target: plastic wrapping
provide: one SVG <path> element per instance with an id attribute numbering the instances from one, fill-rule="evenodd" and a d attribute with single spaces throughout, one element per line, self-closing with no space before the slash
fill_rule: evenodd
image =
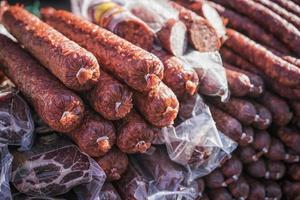
<path id="1" fill-rule="evenodd" d="M 1 156 L 0 165 L 1 169 L 0 188 L 0 199 L 3 200 L 12 200 L 10 187 L 9 183 L 11 174 L 11 166 L 13 158 L 11 154 L 9 153 L 7 145 L 1 144 L 0 145 L 0 152 Z"/>
<path id="2" fill-rule="evenodd" d="M 92 159 L 82 152 L 74 145 L 64 138 L 60 138 L 55 134 L 50 134 L 39 137 L 36 143 L 30 151 L 21 152 L 15 151 L 12 152 L 14 158 L 12 168 L 12 175 L 11 182 L 18 191 L 27 195 L 38 197 L 51 197 L 66 193 L 74 187 L 83 184 L 87 184 L 86 186 L 90 192 L 83 192 L 84 195 L 92 196 L 98 194 L 106 178 L 105 174 L 101 168 Z"/>
<path id="3" fill-rule="evenodd" d="M 200 81 L 199 82 L 200 93 L 210 96 L 220 96 L 222 101 L 228 100 L 229 96 L 229 92 L 226 75 L 225 69 L 223 66 L 222 60 L 219 52 L 211 52 L 201 53 L 197 51 L 191 51 L 185 55 L 180 58 L 194 69 L 197 73 Z"/>
<path id="4" fill-rule="evenodd" d="M 188 181 L 190 182 L 209 173 L 217 167 L 218 167 L 223 160 L 230 156 L 231 152 L 237 147 L 236 143 L 218 131 L 215 125 L 215 123 L 211 115 L 208 107 L 204 102 L 200 95 L 195 96 L 181 107 L 182 112 L 180 117 L 185 120 L 174 128 L 174 126 L 166 127 L 162 130 L 169 155 L 172 160 L 186 167 L 188 171 Z M 183 109 L 187 108 L 187 110 Z"/>
<path id="5" fill-rule="evenodd" d="M 34 123 L 32 117 L 30 108 L 25 100 L 20 96 L 19 92 L 10 86 L 9 84 L 3 83 L 0 87 L 0 142 L 9 145 L 14 145 L 21 146 L 19 150 L 27 150 L 31 148 L 33 142 L 34 136 Z"/>

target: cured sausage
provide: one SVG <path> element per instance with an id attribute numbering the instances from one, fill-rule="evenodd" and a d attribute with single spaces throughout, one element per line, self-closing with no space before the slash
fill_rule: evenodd
<path id="1" fill-rule="evenodd" d="M 300 88 L 293 88 L 282 85 L 270 78 L 264 77 L 264 79 L 269 87 L 275 92 L 279 95 L 284 98 L 287 98 L 293 100 L 300 100 Z"/>
<path id="2" fill-rule="evenodd" d="M 291 23 L 298 29 L 300 28 L 300 18 L 296 15 L 290 12 L 289 12 L 275 3 L 275 2 L 268 0 L 254 0 L 257 2 L 267 7 L 277 14 L 279 15 L 286 20 Z M 300 13 L 300 6 L 299 8 L 299 15 Z"/>
<path id="3" fill-rule="evenodd" d="M 249 92 L 249 96 L 256 97 L 261 95 L 264 91 L 265 87 L 263 79 L 260 76 L 245 70 L 241 69 L 238 68 L 234 66 L 227 63 L 226 64 L 225 62 L 224 67 L 232 71 L 237 72 L 243 74 L 244 74 L 249 78 L 250 82 L 253 87 L 251 88 Z"/>
<path id="4" fill-rule="evenodd" d="M 3 10 L 4 12 L 1 19 L 1 22 L 5 27 L 36 59 L 70 89 L 78 91 L 87 90 L 96 84 L 100 74 L 98 62 L 94 56 L 74 42 L 68 39 L 60 33 L 48 25 L 43 22 L 37 17 L 31 14 L 22 7 L 20 6 L 9 6 Z"/>
<path id="5" fill-rule="evenodd" d="M 294 15 L 300 16 L 300 9 L 299 2 L 294 2 L 295 0 L 293 1 L 289 0 L 273 0 L 273 1 L 281 6 L 290 12 L 296 14 Z M 299 0 L 296 0 L 297 1 Z"/>
<path id="6" fill-rule="evenodd" d="M 254 129 L 250 126 L 245 126 L 247 127 L 243 127 L 243 131 L 249 139 L 250 140 L 244 140 L 239 142 L 239 145 L 242 147 L 247 146 L 253 142 L 254 134 Z"/>
<path id="7" fill-rule="evenodd" d="M 264 199 L 266 195 L 266 192 L 264 186 L 259 180 L 251 178 L 247 176 L 246 175 L 246 180 L 248 183 L 250 187 L 249 195 L 248 198 L 249 200 L 253 200 Z"/>
<path id="8" fill-rule="evenodd" d="M 229 27 L 245 34 L 252 39 L 264 45 L 285 53 L 289 53 L 289 50 L 276 38 L 271 34 L 270 34 L 258 25 L 253 22 L 252 20 L 233 11 L 220 5 L 213 2 L 209 2 L 209 4 L 215 8 L 219 12 L 221 16 L 227 19 L 228 19 L 228 25 Z"/>
<path id="9" fill-rule="evenodd" d="M 146 118 L 148 122 L 157 127 L 164 127 L 173 124 L 175 119 L 177 116 L 179 108 L 179 104 L 177 99 L 175 95 L 170 88 L 167 87 L 164 83 L 160 83 L 158 87 L 149 92 L 144 94 L 142 93 L 135 92 L 134 97 L 135 104 L 140 112 Z"/>
<path id="10" fill-rule="evenodd" d="M 128 159 L 127 155 L 115 147 L 108 152 L 108 153 L 102 157 L 99 157 L 95 158 L 95 160 L 104 171 L 107 177 L 107 180 L 110 181 L 119 180 L 126 170 L 128 165 Z"/>
<path id="11" fill-rule="evenodd" d="M 178 56 L 182 56 L 185 52 L 187 48 L 187 29 L 184 23 L 175 19 L 172 18 L 167 20 L 162 28 L 157 32 L 157 36 L 159 40 L 162 47 L 163 47 L 169 52 L 173 55 Z"/>
<path id="12" fill-rule="evenodd" d="M 300 68 L 287 62 L 274 54 L 268 50 L 264 47 L 251 40 L 245 36 L 231 29 L 227 29 L 227 33 L 229 38 L 226 42 L 227 47 L 228 46 L 240 55 L 246 58 L 252 63 L 254 64 L 267 75 L 267 76 L 276 80 L 283 85 L 290 86 L 299 86 L 300 82 Z M 257 59 L 258 56 L 261 59 Z"/>
<path id="13" fill-rule="evenodd" d="M 258 116 L 256 116 L 257 111 L 256 110 L 254 105 L 249 101 L 243 99 L 232 97 L 229 101 L 225 102 L 221 102 L 217 99 L 214 99 L 210 98 L 210 102 L 212 102 L 215 106 L 234 117 L 238 120 L 244 125 L 251 125 Z"/>
<path id="14" fill-rule="evenodd" d="M 89 9 L 89 14 L 93 22 L 110 31 L 130 42 L 146 50 L 150 50 L 152 48 L 155 36 L 153 31 L 148 25 L 125 9 L 125 8 L 113 2 L 107 2 L 105 1 L 92 6 Z"/>
<path id="15" fill-rule="evenodd" d="M 283 126 L 288 124 L 291 120 L 293 115 L 291 111 L 290 112 L 290 108 L 285 100 L 275 95 L 270 92 L 266 92 L 258 99 L 260 103 L 264 105 L 265 107 L 269 109 L 272 114 L 272 118 L 274 123 L 279 126 Z"/>
<path id="16" fill-rule="evenodd" d="M 300 101 L 293 101 L 292 100 L 291 105 L 296 116 L 300 117 Z"/>
<path id="17" fill-rule="evenodd" d="M 209 105 L 213 118 L 215 121 L 218 129 L 226 135 L 235 141 L 239 143 L 243 141 L 245 141 L 252 142 L 253 140 L 245 133 L 244 133 L 241 125 L 240 122 L 226 113 L 222 111 L 211 105 Z"/>
<path id="18" fill-rule="evenodd" d="M 91 111 L 86 111 L 84 117 L 80 126 L 74 130 L 66 134 L 79 146 L 82 151 L 93 157 L 97 157 L 105 155 L 112 147 L 114 145 L 116 138 L 116 132 L 114 127 L 111 122 L 104 119 Z"/>
<path id="19" fill-rule="evenodd" d="M 298 129 L 297 128 L 293 128 L 283 127 L 278 130 L 277 134 L 280 139 L 285 145 L 289 147 L 297 153 L 299 154 L 300 152 L 300 145 L 299 147 L 300 139 L 300 134 Z"/>
<path id="20" fill-rule="evenodd" d="M 151 143 L 153 139 L 153 131 L 151 127 L 144 121 L 140 115 L 133 110 L 126 117 L 122 119 L 121 123 L 118 129 L 117 144 L 120 150 L 126 153 L 144 153 L 151 147 Z"/>
<path id="21" fill-rule="evenodd" d="M 290 200 L 295 199 L 295 198 L 299 197 L 300 193 L 300 182 L 298 181 L 293 182 L 286 180 L 284 182 L 283 180 L 282 187 L 282 191 L 285 197 Z"/>
<path id="22" fill-rule="evenodd" d="M 68 37 L 89 50 L 93 53 L 106 71 L 108 71 L 123 81 L 135 90 L 142 92 L 148 91 L 157 87 L 163 77 L 163 65 L 157 57 L 150 53 L 138 47 L 106 30 L 94 24 L 84 20 L 66 11 L 60 10 L 56 10 L 52 8 L 46 8 L 41 10 L 41 13 L 43 20 Z"/>
<path id="23" fill-rule="evenodd" d="M 290 177 L 294 180 L 296 181 L 300 181 L 300 164 L 295 164 L 288 166 L 288 170 L 287 172 L 289 176 Z"/>
<path id="24" fill-rule="evenodd" d="M 250 189 L 250 187 L 246 180 L 242 175 L 237 181 L 232 184 L 229 185 L 228 188 L 232 195 L 234 197 L 238 199 L 247 199 L 249 195 Z"/>
<path id="25" fill-rule="evenodd" d="M 256 109 L 257 113 L 256 117 L 252 125 L 253 127 L 258 129 L 260 130 L 264 130 L 268 128 L 271 125 L 272 121 L 272 115 L 270 111 L 265 107 L 264 106 L 253 101 L 254 102 L 252 102 Z"/>
<path id="26" fill-rule="evenodd" d="M 167 53 L 162 50 L 153 50 L 152 53 L 154 53 L 157 57 L 161 59 L 161 60 L 164 65 L 164 76 L 163 81 L 176 95 L 179 100 L 181 100 L 187 96 L 191 96 L 195 94 L 198 88 L 199 80 L 198 76 L 194 69 L 177 57 L 171 55 Z"/>
<path id="27" fill-rule="evenodd" d="M 212 189 L 208 191 L 208 195 L 210 200 L 231 200 L 234 198 L 231 195 L 231 194 L 227 189 L 223 188 L 218 188 L 216 189 Z"/>
<path id="28" fill-rule="evenodd" d="M 91 106 L 100 114 L 105 118 L 111 120 L 116 120 L 120 119 L 124 117 L 129 113 L 133 106 L 132 101 L 132 97 L 133 95 L 130 89 L 124 84 L 120 82 L 105 72 L 101 71 L 101 75 L 97 84 L 89 93 L 85 95 L 88 99 Z"/>
<path id="29" fill-rule="evenodd" d="M 235 0 L 228 1 L 218 0 L 212 0 L 226 7 L 234 8 L 233 9 L 246 16 L 247 16 L 266 29 L 279 39 L 286 45 L 294 52 L 299 56 L 300 54 L 300 31 L 286 20 L 281 17 L 266 7 L 260 4 L 253 1 Z M 264 60 L 263 58 L 260 60 Z"/>
<path id="30" fill-rule="evenodd" d="M 266 198 L 271 199 L 281 199 L 282 197 L 282 193 L 280 185 L 276 182 L 274 181 L 264 181 L 264 183 L 266 191 Z"/>
<path id="31" fill-rule="evenodd" d="M 193 12 L 193 11 L 189 10 L 174 2 L 169 2 L 172 7 L 176 9 L 179 13 L 179 19 L 186 25 L 188 32 L 189 43 L 197 50 L 201 52 L 205 52 L 216 51 L 220 49 L 221 43 L 217 33 L 215 29 L 211 26 L 207 20 Z"/>
<path id="32" fill-rule="evenodd" d="M 99 196 L 99 200 L 121 200 L 121 198 L 115 188 L 111 183 L 107 182 L 105 182 L 101 189 L 100 195 Z"/>
<path id="33" fill-rule="evenodd" d="M 2 68 L 5 73 L 10 79 L 26 97 L 28 101 L 32 104 L 35 110 L 45 123 L 55 130 L 61 132 L 68 132 L 77 127 L 81 122 L 84 111 L 84 106 L 82 100 L 74 93 L 69 90 L 48 72 L 18 45 L 4 35 L 0 35 L 0 63 L 2 64 Z"/>
<path id="34" fill-rule="evenodd" d="M 227 177 L 227 180 L 225 181 L 226 185 L 232 184 L 232 183 L 236 182 L 239 178 L 241 174 L 243 169 L 243 165 L 241 161 L 235 156 L 234 156 L 228 160 L 222 165 L 221 170 L 224 176 Z"/>
<path id="35" fill-rule="evenodd" d="M 292 154 L 287 151 L 286 150 L 284 145 L 279 139 L 272 137 L 271 140 L 271 144 L 268 152 L 266 155 L 267 158 L 274 161 L 284 161 L 290 163 L 299 162 L 299 156 L 294 154 Z"/>
<path id="36" fill-rule="evenodd" d="M 254 91 L 254 86 L 251 82 L 248 76 L 242 73 L 226 68 L 226 73 L 228 84 L 228 86 L 232 96 L 240 97 L 248 95 L 253 89 Z"/>

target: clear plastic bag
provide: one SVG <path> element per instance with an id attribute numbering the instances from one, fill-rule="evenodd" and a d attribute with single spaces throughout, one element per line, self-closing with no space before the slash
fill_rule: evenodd
<path id="1" fill-rule="evenodd" d="M 26 150 L 30 149 L 33 143 L 34 135 L 34 124 L 30 108 L 25 100 L 22 98 L 17 90 L 13 88 L 9 81 L 2 83 L 0 87 L 0 143 L 9 145 L 13 145 L 20 146 L 20 150 Z"/>
<path id="2" fill-rule="evenodd" d="M 220 96 L 222 101 L 226 101 L 229 97 L 229 92 L 226 75 L 225 69 L 223 66 L 222 60 L 219 52 L 206 52 L 202 53 L 197 51 L 190 51 L 185 55 L 180 58 L 193 68 L 197 72 L 199 79 L 199 90 L 202 94 L 210 96 Z"/>
<path id="3" fill-rule="evenodd" d="M 100 190 L 105 181 L 106 176 L 103 170 L 98 166 L 96 162 L 87 155 L 83 153 L 74 145 L 68 140 L 55 134 L 49 134 L 40 136 L 31 150 L 23 152 L 20 152 L 16 150 L 12 152 L 14 158 L 13 162 L 11 182 L 18 191 L 27 195 L 37 197 L 51 197 L 60 195 L 66 193 L 74 187 L 79 185 L 86 184 L 83 188 L 89 191 L 82 194 L 90 197 L 99 195 Z"/>
<path id="4" fill-rule="evenodd" d="M 181 111 L 179 117 L 185 121 L 180 122 L 176 127 L 172 126 L 163 128 L 162 132 L 164 137 L 165 142 L 170 158 L 175 162 L 185 167 L 188 171 L 188 182 L 190 182 L 209 173 L 220 164 L 225 157 L 230 155 L 231 152 L 237 147 L 236 143 L 219 132 L 212 117 L 208 106 L 204 102 L 200 95 L 197 95 L 187 100 L 182 108 L 186 110 Z"/>
<path id="5" fill-rule="evenodd" d="M 10 187 L 9 183 L 11 174 L 11 166 L 13 158 L 11 154 L 9 153 L 7 145 L 1 144 L 0 143 L 0 148 L 1 158 L 0 163 L 1 169 L 0 188 L 0 199 L 3 200 L 12 200 Z"/>

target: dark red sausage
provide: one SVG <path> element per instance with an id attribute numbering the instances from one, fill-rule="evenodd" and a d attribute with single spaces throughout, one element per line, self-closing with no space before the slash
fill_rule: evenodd
<path id="1" fill-rule="evenodd" d="M 164 127 L 172 124 L 177 116 L 179 108 L 179 104 L 177 99 L 175 95 L 170 88 L 167 87 L 164 83 L 160 83 L 158 87 L 149 92 L 144 94 L 136 92 L 134 95 L 134 100 L 136 104 L 135 104 L 138 109 L 145 118 L 153 125 L 157 127 Z"/>
<path id="2" fill-rule="evenodd" d="M 247 176 L 246 179 L 250 187 L 250 190 L 248 198 L 249 200 L 253 200 L 264 199 L 266 195 L 266 192 L 263 184 L 256 179 L 251 178 Z"/>
<path id="3" fill-rule="evenodd" d="M 55 130 L 61 132 L 67 132 L 77 127 L 81 122 L 82 116 L 83 118 L 84 106 L 82 100 L 74 93 L 69 90 L 64 86 L 45 69 L 30 56 L 19 46 L 4 35 L 0 35 L 0 61 L 3 67 L 5 73 L 14 83 L 18 88 L 27 98 L 34 107 L 35 110 L 45 123 Z"/>
<path id="4" fill-rule="evenodd" d="M 157 57 L 161 59 L 161 60 L 164 65 L 164 76 L 163 81 L 176 95 L 179 100 L 181 100 L 187 96 L 191 96 L 195 94 L 198 88 L 199 80 L 198 76 L 194 69 L 190 66 L 177 57 L 171 55 L 167 53 L 162 50 L 155 50 L 153 51 L 152 51 Z"/>
<path id="5" fill-rule="evenodd" d="M 146 50 L 150 50 L 152 48 L 155 36 L 153 30 L 146 24 L 143 21 L 136 17 L 123 7 L 113 2 L 105 2 L 105 1 L 94 5 L 89 8 L 89 14 L 94 23 L 99 25 L 104 28 L 109 30 L 117 35 Z"/>
<path id="6" fill-rule="evenodd" d="M 133 110 L 126 117 L 121 120 L 121 124 L 118 128 L 117 145 L 121 151 L 125 152 L 126 153 L 143 153 L 147 151 L 151 146 L 151 143 L 153 139 L 153 131 L 151 127 L 144 121 L 140 115 Z"/>
<path id="7" fill-rule="evenodd" d="M 84 116 L 84 117 L 80 126 L 71 132 L 67 133 L 72 139 L 79 147 L 82 151 L 93 157 L 97 157 L 105 155 L 112 147 L 116 140 L 116 130 L 111 122 L 104 119 L 91 111 L 87 111 Z"/>
<path id="8" fill-rule="evenodd" d="M 66 11 L 49 8 L 46 8 L 41 10 L 42 17 L 46 22 L 65 35 L 89 50 L 94 54 L 105 70 L 110 72 L 136 90 L 143 92 L 148 91 L 157 87 L 163 77 L 163 65 L 157 57 L 150 53 L 138 47 L 106 30 L 94 24 L 84 20 Z"/>
<path id="9" fill-rule="evenodd" d="M 96 161 L 99 165 L 104 171 L 107 177 L 107 180 L 111 181 L 118 180 L 119 180 L 126 170 L 128 165 L 128 160 L 127 155 L 116 148 L 112 148 L 107 154 L 102 157 L 95 158 Z"/>
<path id="10" fill-rule="evenodd" d="M 300 152 L 300 136 L 299 129 L 295 128 L 294 128 L 283 127 L 278 130 L 277 134 L 280 139 L 285 145 L 289 147 L 297 153 L 299 154 Z"/>
<path id="11" fill-rule="evenodd" d="M 71 41 L 48 25 L 43 22 L 38 18 L 27 11 L 23 7 L 17 6 L 9 6 L 4 12 L 1 21 L 5 27 L 25 47 L 34 57 L 50 71 L 68 87 L 74 90 L 78 91 L 90 89 L 94 85 L 95 85 L 100 75 L 99 66 L 95 57 L 89 52 L 84 49 L 74 42 Z"/>
<path id="12" fill-rule="evenodd" d="M 268 128 L 271 125 L 272 121 L 272 115 L 270 111 L 265 107 L 264 106 L 253 101 L 254 102 L 252 102 L 256 109 L 257 113 L 256 117 L 252 125 L 253 127 L 258 129 L 260 130 L 264 130 Z"/>
<path id="13" fill-rule="evenodd" d="M 237 181 L 232 184 L 231 184 L 228 186 L 229 190 L 231 193 L 233 197 L 240 199 L 247 199 L 249 195 L 250 189 L 250 187 L 246 180 L 242 175 Z"/>
<path id="14" fill-rule="evenodd" d="M 116 120 L 120 119 L 124 117 L 129 113 L 133 106 L 132 99 L 132 93 L 129 87 L 122 83 L 117 80 L 110 75 L 105 72 L 101 71 L 101 75 L 98 82 L 94 88 L 86 95 L 84 95 L 88 97 L 89 102 L 94 109 L 105 118 L 111 120 Z"/>

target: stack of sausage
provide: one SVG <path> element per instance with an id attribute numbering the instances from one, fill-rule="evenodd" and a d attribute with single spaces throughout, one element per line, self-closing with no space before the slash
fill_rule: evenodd
<path id="1" fill-rule="evenodd" d="M 223 18 L 223 22 L 228 25 L 227 32 L 228 39 L 224 42 L 220 51 L 226 70 L 231 97 L 228 102 L 223 103 L 215 99 L 207 99 L 211 105 L 211 111 L 219 129 L 237 141 L 240 145 L 236 152 L 235 163 L 230 164 L 231 174 L 227 175 L 228 171 L 223 169 L 226 164 L 205 178 L 210 199 L 230 199 L 234 198 L 251 199 L 262 199 L 266 198 L 279 199 L 296 199 L 300 196 L 299 189 L 300 185 L 299 172 L 299 162 L 300 128 L 299 124 L 300 86 L 299 44 L 300 40 L 300 8 L 297 0 L 246 0 L 232 0 L 228 1 L 218 0 L 205 1 L 201 0 L 190 1 L 186 0 L 179 0 L 175 2 L 203 16 L 209 6 L 215 8 Z M 251 136 L 251 140 L 246 140 L 246 136 Z M 237 178 L 242 174 L 241 179 Z"/>

